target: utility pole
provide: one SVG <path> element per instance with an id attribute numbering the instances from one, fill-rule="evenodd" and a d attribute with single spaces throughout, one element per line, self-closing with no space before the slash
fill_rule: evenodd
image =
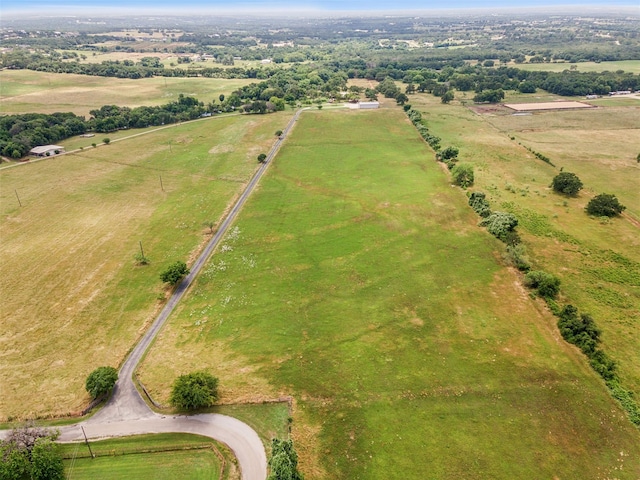
<path id="1" fill-rule="evenodd" d="M 162 191 L 164 191 L 162 179 L 161 175 L 159 175 L 160 181 L 160 183 Z"/>
<path id="2" fill-rule="evenodd" d="M 89 443 L 85 432 L 83 427 L 81 424 L 81 428 L 85 439 L 86 444 L 88 448 L 92 458 L 95 458 L 95 456 L 92 451 Z"/>
<path id="3" fill-rule="evenodd" d="M 14 190 L 16 196 L 19 203 L 19 206 L 22 207 L 22 205 L 20 199 L 18 195 L 17 190 Z"/>

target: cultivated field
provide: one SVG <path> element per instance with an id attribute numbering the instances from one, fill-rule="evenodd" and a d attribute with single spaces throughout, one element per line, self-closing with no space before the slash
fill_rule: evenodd
<path id="1" fill-rule="evenodd" d="M 83 75 L 61 74 L 20 70 L 0 70 L 0 109 L 6 114 L 39 112 L 40 113 L 71 112 L 88 117 L 90 110 L 97 109 L 104 105 L 114 105 L 131 107 L 161 105 L 177 100 L 179 94 L 193 96 L 206 103 L 218 98 L 221 93 L 227 95 L 238 88 L 253 81 L 248 79 L 174 78 L 127 79 L 107 78 Z"/>
<path id="2" fill-rule="evenodd" d="M 552 317 L 541 302 L 533 301 L 521 285 L 517 273 L 501 264 L 502 245 L 478 227 L 463 192 L 450 186 L 443 171 L 400 109 L 365 112 L 306 112 L 233 230 L 157 340 L 140 371 L 142 379 L 157 399 L 166 403 L 172 378 L 195 368 L 207 368 L 220 376 L 223 402 L 292 393 L 295 399 L 293 431 L 307 478 L 385 479 L 390 478 L 636 478 L 640 467 L 640 435 L 575 348 L 561 340 Z M 513 144 L 467 110 L 457 107 L 456 129 L 450 128 L 452 138 L 478 132 L 477 146 L 488 140 Z M 450 120 L 448 110 L 437 111 L 439 126 Z M 518 175 L 531 175 L 525 164 Z"/>
<path id="3" fill-rule="evenodd" d="M 2 239 L 0 293 L 2 300 L 0 327 L 0 386 L 0 419 L 69 414 L 80 411 L 89 401 L 83 385 L 87 374 L 99 365 L 117 366 L 162 305 L 157 298 L 165 292 L 158 275 L 171 262 L 190 259 L 210 234 L 203 222 L 216 221 L 256 168 L 256 155 L 272 146 L 274 130 L 285 126 L 290 114 L 278 115 L 220 117 L 184 124 L 110 145 L 0 171 L 0 235 Z M 134 256 L 139 250 L 141 241 L 150 266 L 135 266 Z"/>

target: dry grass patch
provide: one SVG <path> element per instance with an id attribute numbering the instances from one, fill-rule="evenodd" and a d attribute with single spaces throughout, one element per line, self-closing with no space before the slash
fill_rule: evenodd
<path id="1" fill-rule="evenodd" d="M 0 340 L 0 380 L 3 390 L 0 400 L 0 418 L 62 415 L 81 410 L 89 400 L 83 386 L 86 375 L 99 365 L 118 366 L 132 345 L 152 319 L 159 306 L 157 297 L 165 291 L 159 279 L 160 270 L 175 260 L 192 258 L 204 239 L 203 221 L 216 221 L 256 168 L 257 162 L 246 153 L 256 145 L 266 150 L 273 142 L 273 130 L 287 121 L 288 114 L 276 114 L 253 119 L 242 117 L 219 118 L 186 124 L 151 134 L 43 162 L 0 171 L 0 235 L 4 242 L 0 255 L 3 271 L 12 273 L 0 278 L 0 294 L 3 298 Z M 228 141 L 231 136 L 237 150 L 220 156 L 206 153 L 218 143 Z M 136 266 L 134 256 L 139 250 L 139 242 L 143 243 L 145 254 L 152 260 L 149 266 Z M 167 138 L 183 140 L 168 149 Z M 19 193 L 23 206 L 18 205 L 14 190 Z M 244 181 L 227 181 L 227 175 Z M 162 175 L 163 191 L 158 176 Z"/>
<path id="2" fill-rule="evenodd" d="M 218 98 L 221 93 L 229 95 L 233 90 L 252 82 L 248 79 L 176 78 L 171 77 L 136 79 L 125 79 L 98 77 L 85 75 L 61 74 L 20 70 L 1 70 L 0 75 L 0 105 L 4 114 L 71 112 L 88 117 L 90 110 L 97 109 L 104 105 L 114 105 L 131 107 L 160 105 L 175 101 L 180 93 L 197 98 L 206 103 Z"/>

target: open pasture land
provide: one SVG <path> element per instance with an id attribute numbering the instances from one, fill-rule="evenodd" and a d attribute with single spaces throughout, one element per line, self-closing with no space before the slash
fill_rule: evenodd
<path id="1" fill-rule="evenodd" d="M 593 72 L 616 71 L 621 70 L 636 74 L 640 74 L 640 60 L 624 60 L 622 61 L 599 62 L 559 63 L 526 63 L 518 64 L 514 63 L 511 65 L 521 70 L 538 71 L 542 71 L 561 72 L 565 70 L 570 70 L 572 66 L 576 67 L 577 71 L 582 72 Z"/>
<path id="2" fill-rule="evenodd" d="M 21 70 L 0 70 L 0 107 L 4 114 L 71 112 L 88 117 L 90 110 L 97 109 L 104 105 L 114 105 L 131 107 L 160 105 L 175 101 L 181 93 L 188 96 L 193 96 L 206 103 L 218 98 L 221 93 L 226 95 L 253 80 L 247 79 L 178 78 L 159 77 L 140 79 L 122 79 L 70 74 L 61 74 Z"/>
<path id="3" fill-rule="evenodd" d="M 163 434 L 159 435 L 144 435 L 91 442 L 91 449 L 96 458 L 91 458 L 87 446 L 83 443 L 65 444 L 61 447 L 65 465 L 65 478 L 70 480 L 95 479 L 151 479 L 156 480 L 180 478 L 211 480 L 237 478 L 233 455 L 229 452 L 228 448 L 206 437 L 183 434 Z"/>
<path id="4" fill-rule="evenodd" d="M 520 219 L 518 229 L 528 249 L 535 268 L 557 274 L 561 280 L 561 302 L 574 304 L 582 312 L 591 314 L 602 331 L 603 349 L 616 360 L 624 385 L 640 396 L 640 244 L 640 193 L 638 186 L 640 167 L 636 160 L 640 143 L 639 107 L 609 107 L 571 111 L 540 112 L 529 116 L 479 116 L 457 105 L 444 106 L 431 96 L 422 95 L 411 98 L 411 102 L 423 111 L 425 120 L 433 132 L 443 138 L 442 145 L 454 145 L 460 148 L 460 159 L 475 164 L 476 183 L 474 189 L 486 192 L 493 210 L 511 211 Z M 584 209 L 590 198 L 602 192 L 615 194 L 627 208 L 623 216 L 606 222 L 587 216 Z M 554 194 L 548 186 L 561 169 L 578 174 L 585 187 L 575 199 Z M 555 167 L 543 162 L 526 150 L 525 146 L 550 158 Z"/>
<path id="5" fill-rule="evenodd" d="M 279 113 L 259 116 L 218 117 L 185 124 L 94 149 L 0 171 L 0 235 L 2 239 L 0 293 L 2 299 L 0 327 L 0 386 L 0 419 L 69 414 L 82 410 L 89 402 L 83 385 L 87 374 L 100 365 L 118 366 L 161 304 L 157 298 L 166 292 L 159 278 L 160 272 L 177 259 L 187 261 L 210 235 L 203 222 L 217 222 L 232 198 L 238 194 L 257 166 L 256 156 L 272 146 L 275 130 L 283 128 L 291 115 Z M 147 266 L 135 266 L 134 255 L 140 250 L 139 241 L 151 263 Z"/>
<path id="6" fill-rule="evenodd" d="M 140 370 L 142 380 L 158 400 L 166 403 L 174 376 L 202 367 L 219 375 L 223 402 L 250 396 L 250 383 L 260 388 L 253 396 L 294 395 L 293 433 L 307 478 L 376 479 L 401 478 L 620 478 L 635 479 L 640 468 L 640 436 L 579 353 L 558 336 L 554 318 L 520 286 L 518 275 L 499 262 L 502 245 L 479 227 L 462 191 L 449 185 L 447 177 L 400 108 L 375 111 L 309 111 L 304 114 L 239 219 L 234 230 L 211 260 L 148 354 Z"/>

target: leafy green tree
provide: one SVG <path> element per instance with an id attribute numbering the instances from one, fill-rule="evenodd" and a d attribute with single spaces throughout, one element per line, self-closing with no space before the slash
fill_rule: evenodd
<path id="1" fill-rule="evenodd" d="M 49 438 L 42 438 L 37 441 L 31 453 L 31 476 L 32 480 L 60 480 L 64 479 L 64 467 L 59 445 L 58 445 Z"/>
<path id="2" fill-rule="evenodd" d="M 461 163 L 452 168 L 452 175 L 453 183 L 463 188 L 466 188 L 474 184 L 474 172 L 473 165 L 466 163 Z"/>
<path id="3" fill-rule="evenodd" d="M 455 96 L 453 90 L 447 90 L 445 94 L 441 96 L 441 101 L 443 104 L 447 104 L 454 100 Z"/>
<path id="4" fill-rule="evenodd" d="M 218 379 L 207 372 L 199 371 L 188 374 L 179 376 L 174 383 L 170 399 L 171 404 L 177 408 L 185 410 L 193 410 L 212 406 L 218 398 Z"/>
<path id="5" fill-rule="evenodd" d="M 108 394 L 113 388 L 118 378 L 118 373 L 115 368 L 108 366 L 102 366 L 104 367 L 99 367 L 89 374 L 86 380 L 85 386 L 87 391 L 93 399 L 95 399 Z"/>
<path id="6" fill-rule="evenodd" d="M 444 149 L 440 151 L 440 156 L 443 160 L 452 159 L 457 157 L 459 153 L 459 149 L 451 146 Z"/>
<path id="7" fill-rule="evenodd" d="M 177 284 L 183 277 L 189 273 L 186 263 L 182 261 L 177 261 L 172 264 L 168 266 L 166 270 L 161 273 L 160 277 L 162 281 L 171 285 Z"/>
<path id="8" fill-rule="evenodd" d="M 274 438 L 272 441 L 272 453 L 269 461 L 270 473 L 266 480 L 303 480 L 303 476 L 298 470 L 298 456 L 294 448 L 292 440 L 281 440 Z"/>
<path id="9" fill-rule="evenodd" d="M 278 130 L 275 132 L 275 136 L 279 137 L 280 136 L 284 133 L 283 132 L 282 130 Z"/>
<path id="10" fill-rule="evenodd" d="M 110 143 L 110 139 L 109 137 L 105 137 L 103 140 L 103 143 L 107 145 Z"/>
<path id="11" fill-rule="evenodd" d="M 540 296 L 551 299 L 555 298 L 559 292 L 560 283 L 560 279 L 553 275 L 542 271 L 530 271 L 525 276 L 525 285 L 530 288 L 536 289 Z"/>
<path id="12" fill-rule="evenodd" d="M 396 97 L 396 101 L 398 105 L 404 105 L 409 99 L 406 94 L 402 93 L 398 93 Z"/>
<path id="13" fill-rule="evenodd" d="M 566 195 L 575 196 L 583 188 L 583 184 L 576 174 L 568 172 L 561 172 L 553 178 L 551 186 L 555 192 L 561 193 Z"/>
<path id="14" fill-rule="evenodd" d="M 620 214 L 627 208 L 623 205 L 621 205 L 615 195 L 602 193 L 598 195 L 589 201 L 586 207 L 586 210 L 589 215 L 598 216 L 603 216 L 612 217 Z"/>
<path id="15" fill-rule="evenodd" d="M 497 211 L 492 213 L 486 218 L 480 222 L 480 226 L 485 226 L 490 233 L 502 241 L 508 244 L 515 244 L 520 243 L 514 228 L 519 224 L 517 219 L 512 213 L 501 212 Z"/>
<path id="16" fill-rule="evenodd" d="M 264 163 L 266 161 L 267 155 L 263 153 L 262 153 L 258 155 L 257 159 L 259 163 Z"/>
<path id="17" fill-rule="evenodd" d="M 224 102 L 225 98 L 225 95 L 224 94 L 220 94 L 219 96 L 219 100 L 221 103 Z"/>
<path id="18" fill-rule="evenodd" d="M 36 427 L 31 422 L 20 427 L 15 428 L 10 431 L 5 439 L 0 441 L 0 479 L 15 480 L 29 479 L 36 480 L 59 480 L 64 479 L 62 459 L 58 445 L 54 443 L 60 433 L 41 427 Z"/>

